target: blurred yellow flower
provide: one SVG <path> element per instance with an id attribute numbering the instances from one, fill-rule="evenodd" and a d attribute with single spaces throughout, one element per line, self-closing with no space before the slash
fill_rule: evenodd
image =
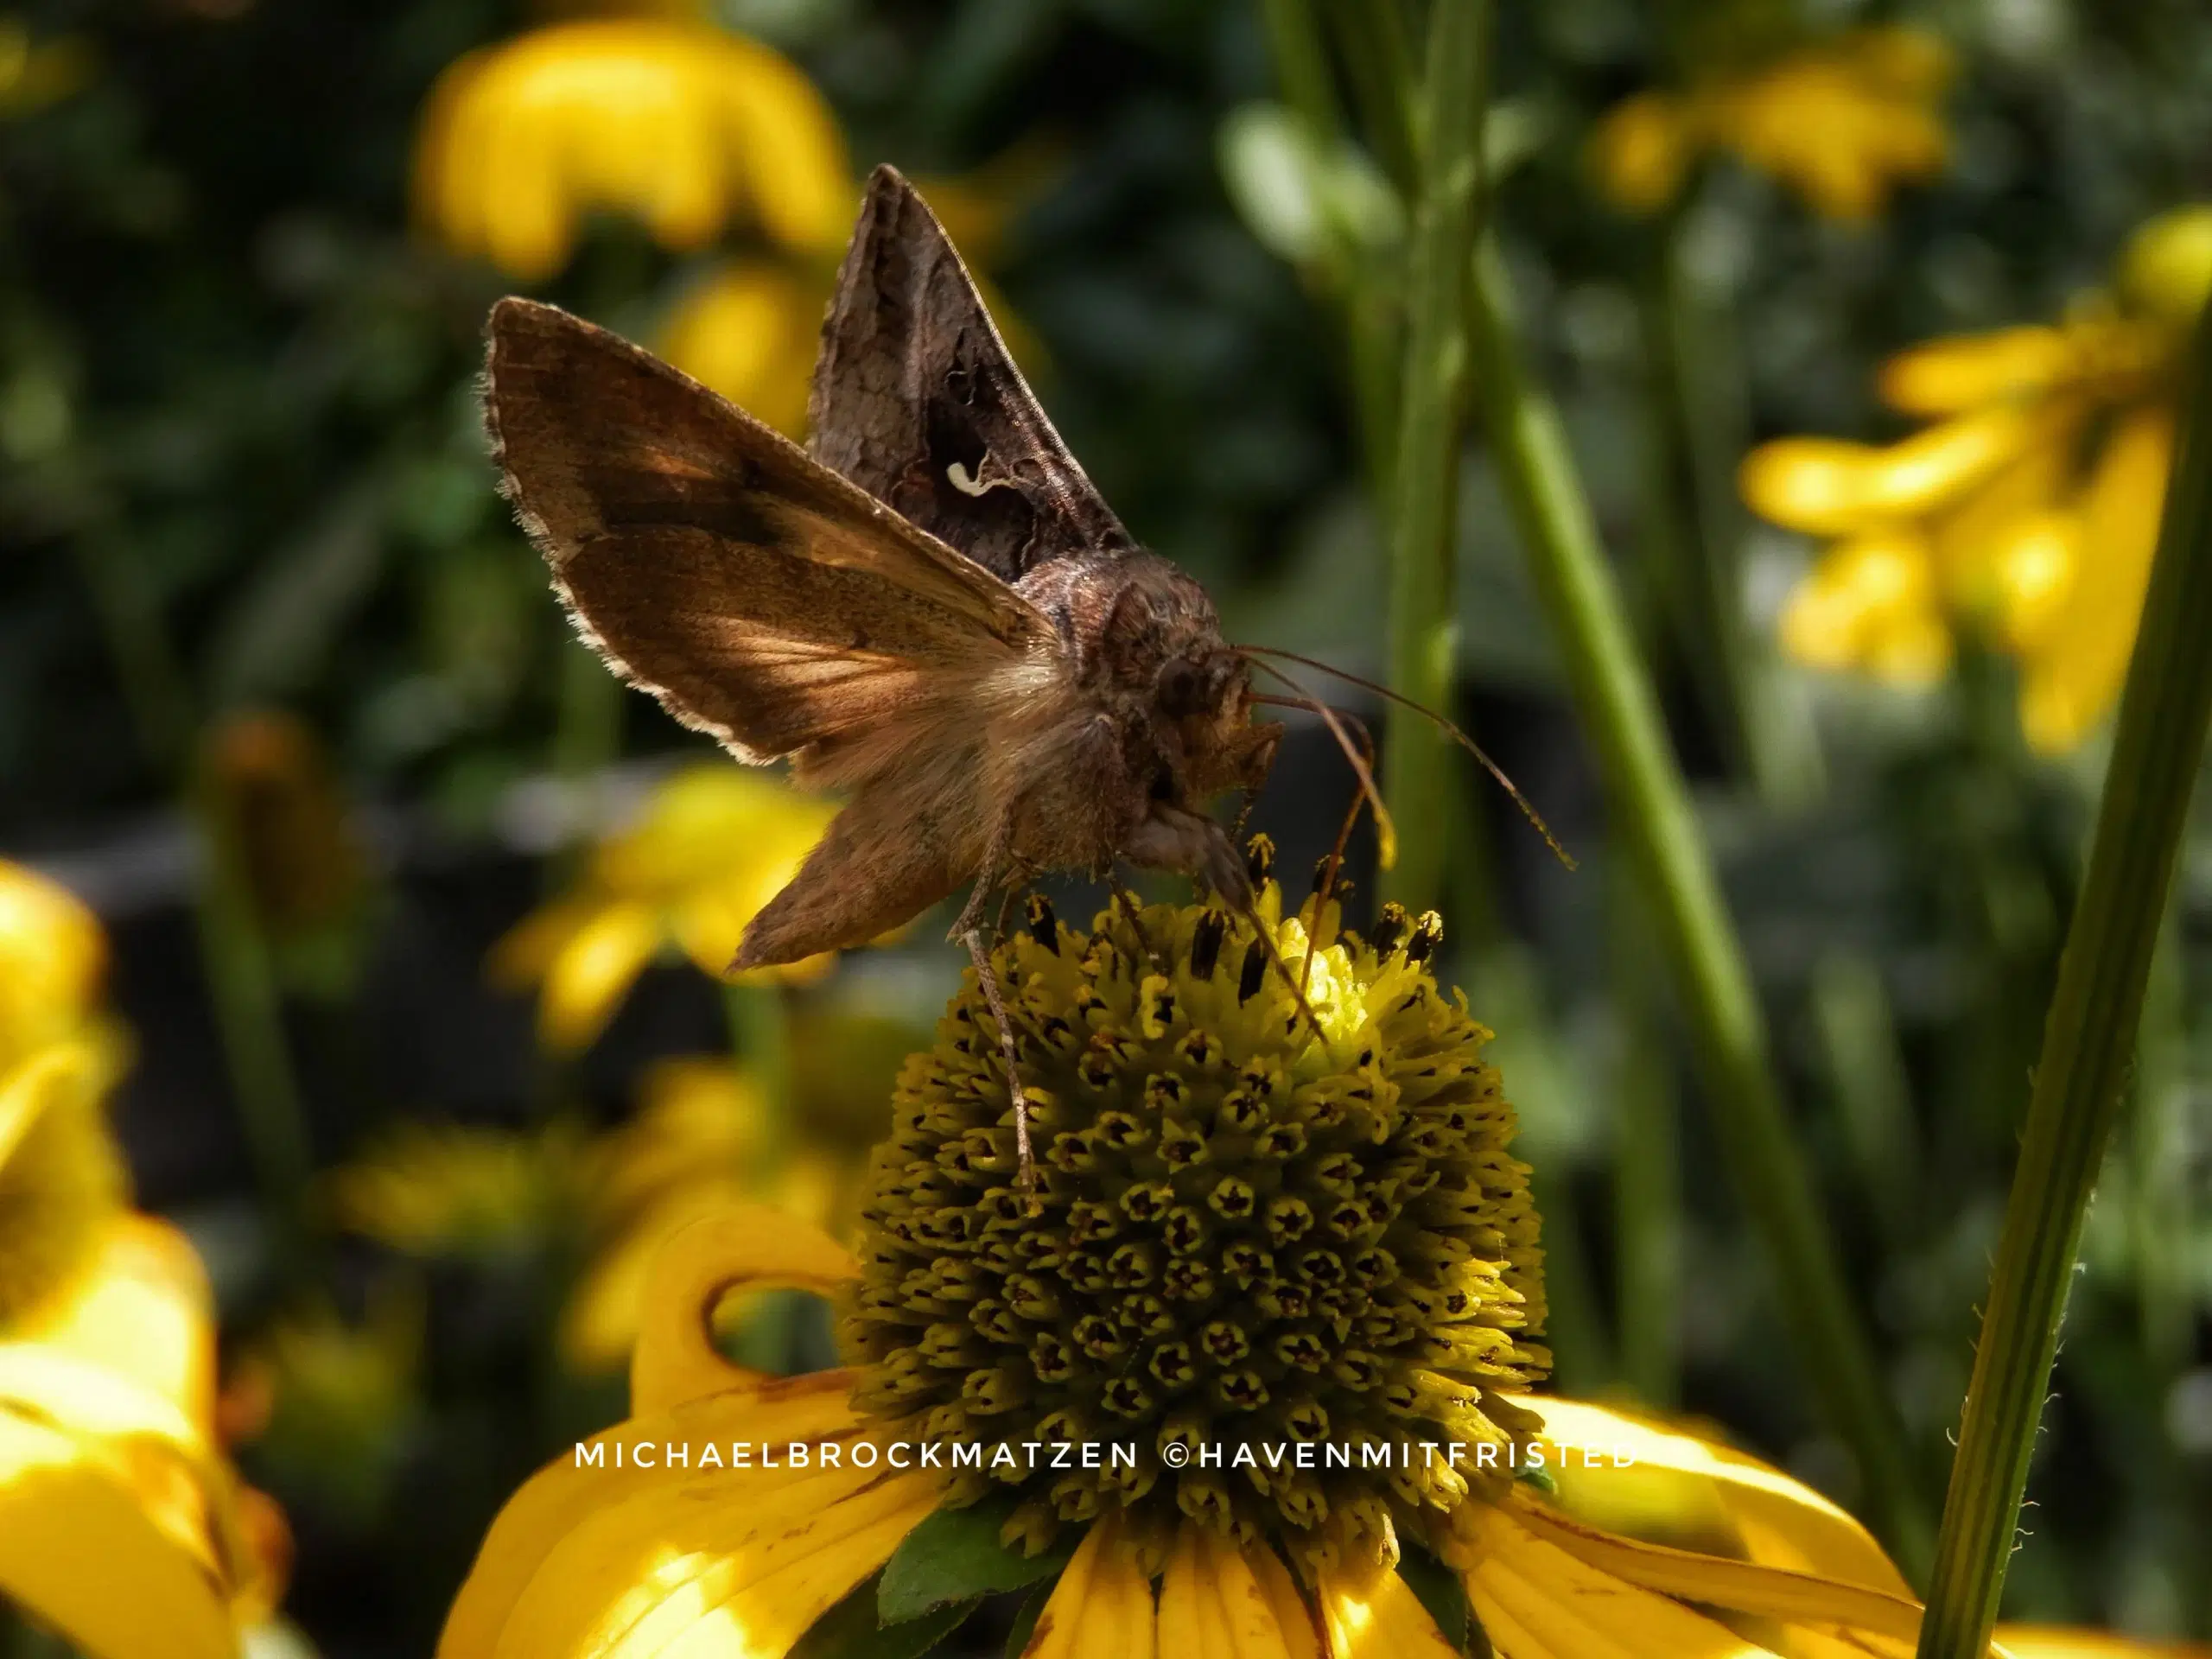
<path id="1" fill-rule="evenodd" d="M 1999 1624 L 1996 1637 L 2013 1659 L 2212 1659 L 2212 1647 L 2196 1643 L 2144 1641 L 2085 1629 L 2018 1624 Z"/>
<path id="2" fill-rule="evenodd" d="M 0 1332 L 65 1293 L 87 1265 L 126 1202 L 128 1177 L 105 1116 L 105 1068 L 98 1054 L 83 1044 L 62 1041 L 0 1077 Z"/>
<path id="3" fill-rule="evenodd" d="M 834 805 L 796 793 L 772 779 L 723 764 L 680 771 L 659 786 L 635 825 L 600 842 L 577 888 L 525 918 L 494 946 L 489 967 L 495 982 L 516 988 L 540 986 L 539 1035 L 547 1048 L 561 1054 L 579 1051 L 596 1039 L 635 980 L 666 944 L 673 944 L 704 973 L 721 980 L 749 921 L 795 874 L 834 816 Z M 820 956 L 741 976 L 739 982 L 804 982 L 827 972 L 832 958 Z"/>
<path id="4" fill-rule="evenodd" d="M 667 360 L 764 422 L 796 440 L 804 434 L 810 382 L 831 284 L 829 274 L 760 258 L 728 261 L 683 292 L 662 325 L 657 346 Z"/>
<path id="5" fill-rule="evenodd" d="M 1886 447 L 1814 436 L 1777 440 L 1752 452 L 1740 473 L 1745 499 L 1771 521 L 1830 541 L 1816 566 L 1791 596 L 1780 623 L 1784 648 L 1811 667 L 1860 671 L 1894 685 L 1928 685 L 1948 671 L 1961 621 L 2019 662 L 2022 728 L 2037 748 L 2054 753 L 2075 747 L 2111 707 L 2125 673 L 2155 544 L 2173 442 L 2178 367 L 2194 318 L 2212 283 L 2212 207 L 2185 207 L 2151 223 L 2130 244 L 2112 291 L 2087 297 L 2061 322 L 1932 341 L 1891 359 L 1879 386 L 1891 406 L 1933 423 Z"/>
<path id="6" fill-rule="evenodd" d="M 542 1130 L 516 1131 L 490 1126 L 418 1122 L 401 1122 L 378 1137 L 365 1151 L 325 1178 L 322 1191 L 327 1212 L 335 1225 L 413 1256 L 490 1255 L 531 1247 L 556 1230 L 575 1211 L 581 1141 L 565 1124 Z"/>
<path id="7" fill-rule="evenodd" d="M 627 1363 L 639 1328 L 649 1266 L 666 1240 L 693 1221 L 748 1200 L 771 1203 L 811 1226 L 823 1226 L 851 1205 L 865 1162 L 865 1143 L 840 1150 L 801 1140 L 781 1124 L 753 1081 L 728 1060 L 693 1057 L 664 1061 L 646 1073 L 636 1116 L 601 1140 L 592 1154 L 583 1218 L 589 1256 L 563 1315 L 561 1338 L 564 1354 L 579 1370 L 610 1370 Z M 725 1326 L 742 1322 L 747 1309 L 733 1303 L 716 1315 Z M 791 1114 L 798 1130 L 811 1116 L 802 1108 Z M 880 1096 L 887 1115 L 888 1077 Z"/>
<path id="8" fill-rule="evenodd" d="M 73 95 L 92 79 L 97 66 L 94 52 L 86 40 L 69 35 L 49 40 L 34 40 L 29 24 L 20 16 L 0 16 L 0 118 L 19 118 L 33 115 Z"/>
<path id="9" fill-rule="evenodd" d="M 363 1320 L 349 1324 L 327 1306 L 289 1317 L 271 1327 L 242 1355 L 223 1392 L 227 1407 L 250 1399 L 255 1421 L 242 1427 L 264 1460 L 284 1471 L 289 1484 L 311 1484 L 343 1512 L 363 1522 L 376 1516 L 419 1418 L 415 1387 L 423 1341 L 424 1313 L 419 1295 L 386 1294 L 372 1299 Z"/>
<path id="10" fill-rule="evenodd" d="M 585 214 L 598 208 L 632 214 L 671 251 L 696 251 L 742 216 L 773 245 L 831 259 L 845 235 L 855 197 L 841 134 L 822 97 L 793 66 L 768 48 L 700 23 L 648 16 L 556 22 L 468 54 L 448 67 L 432 91 L 418 140 L 413 187 L 421 219 L 456 252 L 486 257 L 518 278 L 536 281 L 556 272 L 572 253 Z"/>
<path id="11" fill-rule="evenodd" d="M 67 1296 L 0 1332 L 0 1592 L 94 1659 L 232 1659 L 243 1630 L 267 1618 L 281 1593 L 285 1531 L 273 1504 L 238 1484 L 213 1438 L 214 1312 L 203 1270 L 183 1235 L 151 1217 L 123 1214 L 109 1227 L 90 1269 L 73 1281 Z"/>
<path id="12" fill-rule="evenodd" d="M 47 1046 L 79 1033 L 92 1018 L 106 963 L 105 942 L 98 921 L 85 906 L 59 884 L 20 865 L 0 859 L 0 1075 Z"/>
<path id="13" fill-rule="evenodd" d="M 1897 185 L 1933 176 L 1946 164 L 1949 141 L 1937 106 L 1951 75 L 1951 56 L 1941 41 L 1922 30 L 1899 24 L 1850 30 L 1833 39 L 1796 47 L 1757 67 L 1719 73 L 1681 92 L 1650 91 L 1632 96 L 1607 113 L 1592 136 L 1592 157 L 1603 190 L 1619 206 L 1639 215 L 1657 213 L 1676 198 L 1694 162 L 1708 151 L 1726 150 L 1795 190 L 1818 214 L 1842 222 L 1862 222 L 1879 214 Z"/>

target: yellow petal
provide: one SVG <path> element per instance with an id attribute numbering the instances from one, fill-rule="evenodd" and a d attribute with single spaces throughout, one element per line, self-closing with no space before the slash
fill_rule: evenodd
<path id="1" fill-rule="evenodd" d="M 633 1357 L 631 1380 L 632 1414 L 643 1416 L 730 1387 L 760 1381 L 758 1375 L 732 1364 L 713 1348 L 709 1322 L 714 1306 L 726 1294 L 747 1290 L 790 1287 L 829 1295 L 861 1272 L 853 1255 L 819 1230 L 766 1207 L 747 1206 L 694 1222 L 671 1238 L 656 1260 L 649 1284 L 645 1317 Z"/>
<path id="2" fill-rule="evenodd" d="M 1617 204 L 1632 213 L 1644 216 L 1662 209 L 1679 192 L 1691 156 L 1691 138 L 1679 101 L 1662 93 L 1645 92 L 1630 97 L 1608 111 L 1592 137 L 1590 159 L 1604 192 Z"/>
<path id="3" fill-rule="evenodd" d="M 2184 327 L 2202 308 L 2212 288 L 2212 206 L 2195 204 L 2159 215 L 2139 229 L 2131 239 L 2120 261 L 2117 279 L 2121 293 L 2133 305 L 2172 324 Z"/>
<path id="4" fill-rule="evenodd" d="M 1186 1522 L 1178 1529 L 1163 1577 L 1158 1610 L 1158 1643 L 1164 1653 L 1196 1659 L 1319 1659 L 1319 1641 L 1312 1614 L 1298 1596 L 1280 1559 L 1263 1543 L 1246 1552 L 1213 1529 Z M 1277 1580 L 1272 1586 L 1263 1581 L 1263 1573 Z"/>
<path id="5" fill-rule="evenodd" d="M 2074 582 L 2068 616 L 2039 650 L 2026 658 L 2022 698 L 2022 726 L 2031 744 L 2047 752 L 2064 751 L 2080 741 L 2117 701 L 2132 651 L 2155 549 L 2172 452 L 2173 419 L 2170 410 L 2150 408 L 2124 416 L 2101 454 L 2081 505 L 2082 539 L 2087 562 Z"/>
<path id="6" fill-rule="evenodd" d="M 1553 1466 L 1560 1506 L 1579 1518 L 1650 1539 L 1650 1532 L 1611 1525 L 1606 1514 L 1655 1516 L 1710 1509 L 1726 1519 L 1754 1562 L 1800 1569 L 1904 1596 L 1910 1587 L 1865 1528 L 1832 1501 L 1752 1457 L 1675 1427 L 1651 1422 L 1590 1403 L 1548 1397 L 1518 1396 L 1513 1402 L 1543 1417 L 1543 1442 L 1564 1453 Z"/>
<path id="7" fill-rule="evenodd" d="M 1465 1505 L 1452 1522 L 1468 1557 L 1462 1566 L 1471 1601 L 1502 1659 L 1634 1659 L 1661 1652 L 1674 1659 L 1754 1659 L 1772 1650 L 1661 1594 L 1653 1593 L 1584 1560 L 1520 1524 L 1519 1517 L 1486 1504 Z"/>
<path id="8" fill-rule="evenodd" d="M 0 858 L 0 1075 L 35 1052 L 73 1033 L 91 1013 L 105 964 L 105 944 L 99 922 L 89 909 L 64 887 L 25 867 Z"/>
<path id="9" fill-rule="evenodd" d="M 198 1435 L 212 1434 L 215 1379 L 214 1315 L 212 1294 L 198 1256 L 181 1231 L 159 1219 L 126 1212 L 111 1223 L 92 1269 L 72 1285 L 67 1294 L 16 1334 L 23 1340 L 10 1347 L 29 1347 L 102 1370 L 156 1401 Z"/>
<path id="10" fill-rule="evenodd" d="M 1934 511 L 1970 488 L 2018 453 L 2035 431 L 2028 412 L 2006 404 L 1948 422 L 1885 448 L 1826 438 L 1787 438 L 1762 445 L 1747 457 L 1739 473 L 1740 492 L 1754 511 L 1784 526 L 1818 535 L 1846 534 Z"/>
<path id="11" fill-rule="evenodd" d="M 617 903 L 606 906 L 575 931 L 553 958 L 544 978 L 538 1025 L 541 1041 L 552 1052 L 569 1054 L 584 1048 L 601 1033 L 620 1001 L 655 955 L 659 943 L 659 928 L 654 913 L 643 905 Z"/>
<path id="12" fill-rule="evenodd" d="M 809 379 L 827 289 L 797 272 L 760 261 L 740 260 L 688 291 L 664 324 L 661 346 L 669 361 L 769 424 L 796 439 L 804 434 Z M 715 945 L 712 972 L 720 973 L 735 952 L 736 936 Z"/>
<path id="13" fill-rule="evenodd" d="M 750 41 L 729 38 L 724 42 L 729 68 L 725 77 L 726 112 L 734 133 L 753 208 L 769 237 L 796 251 L 830 254 L 841 248 L 858 200 L 842 134 L 823 97 L 795 67 L 767 48 Z"/>
<path id="14" fill-rule="evenodd" d="M 237 1641 L 223 1584 L 149 1513 L 130 1485 L 117 1478 L 112 1465 L 92 1454 L 87 1441 L 59 1427 L 0 1409 L 0 1591 L 62 1632 L 92 1659 L 231 1659 Z"/>
<path id="15" fill-rule="evenodd" d="M 1706 1556 L 1631 1540 L 1586 1526 L 1516 1485 L 1509 1495 L 1510 1531 L 1526 1534 L 1608 1578 L 1681 1599 L 1810 1627 L 1838 1625 L 1910 1641 L 1918 1634 L 1921 1607 L 1907 1596 L 1799 1572 Z"/>
<path id="16" fill-rule="evenodd" d="M 741 1387 L 652 1416 L 633 1417 L 582 1442 L 584 1451 L 556 1458 L 517 1491 L 497 1516 L 448 1617 L 438 1650 L 443 1659 L 481 1659 L 493 1652 L 527 1586 L 552 1550 L 593 1513 L 645 1491 L 682 1488 L 688 1482 L 715 1480 L 721 1491 L 747 1503 L 760 1503 L 809 1473 L 787 1467 L 715 1473 L 704 1466 L 709 1446 L 719 1446 L 726 1465 L 730 1444 L 776 1445 L 853 1440 L 858 1427 L 848 1402 L 852 1374 L 841 1370 Z M 685 1446 L 685 1469 L 671 1470 L 662 1447 Z M 651 1465 L 640 1465 L 632 1453 L 640 1443 L 654 1448 Z"/>
<path id="17" fill-rule="evenodd" d="M 1878 384 L 1882 397 L 1903 412 L 1929 416 L 1950 416 L 1989 403 L 2040 391 L 2064 377 L 2074 365 L 2075 353 L 2064 332 L 2051 326 L 2030 326 L 1932 341 L 1893 356 L 1883 366 Z"/>
<path id="18" fill-rule="evenodd" d="M 731 1211 L 747 1196 L 744 1183 L 733 1172 L 709 1173 L 658 1194 L 596 1251 L 574 1287 L 562 1314 L 560 1342 L 569 1363 L 586 1371 L 607 1370 L 627 1363 L 632 1353 L 647 1303 L 647 1288 L 654 1262 L 667 1241 L 692 1223 Z"/>
<path id="19" fill-rule="evenodd" d="M 1391 1562 L 1363 1560 L 1324 1569 L 1316 1575 L 1315 1596 L 1329 1659 L 1445 1659 L 1457 1652 Z"/>
<path id="20" fill-rule="evenodd" d="M 933 1478 L 845 1470 L 816 1472 L 764 1494 L 746 1472 L 717 1474 L 643 1491 L 617 1503 L 599 1505 L 546 1555 L 500 1637 L 496 1652 L 514 1659 L 662 1655 L 691 1650 L 775 1659 L 833 1604 L 882 1564 L 909 1530 L 936 1507 L 941 1490 Z"/>
<path id="21" fill-rule="evenodd" d="M 2078 513 L 2056 511 L 2029 514 L 2009 526 L 1993 548 L 1992 577 L 1995 590 L 1991 607 L 1998 640 L 2007 649 L 2023 656 L 2031 656 L 2049 645 L 2066 625 L 2073 586 L 2083 558 L 2082 525 Z"/>
<path id="22" fill-rule="evenodd" d="M 1153 1659 L 1161 1650 L 1153 1594 L 1147 1576 L 1132 1550 L 1118 1516 L 1109 1513 L 1091 1524 L 1049 1599 L 1023 1651 L 1023 1659 Z"/>
<path id="23" fill-rule="evenodd" d="M 1831 548 L 1789 596 L 1777 628 L 1783 648 L 1794 659 L 1808 666 L 1832 671 L 1855 669 L 1873 673 L 1888 683 L 1909 688 L 1932 684 L 1949 667 L 1951 642 L 1938 602 L 1930 551 L 1924 538 L 1909 531 L 1893 531 L 1853 538 Z"/>

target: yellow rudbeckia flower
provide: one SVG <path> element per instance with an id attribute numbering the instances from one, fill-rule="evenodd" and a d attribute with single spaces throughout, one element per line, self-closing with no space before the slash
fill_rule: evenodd
<path id="1" fill-rule="evenodd" d="M 181 1233 L 147 1217 L 123 1215 L 107 1230 L 92 1266 L 60 1300 L 0 1332 L 0 1592 L 96 1659 L 232 1659 L 243 1630 L 268 1617 L 281 1591 L 282 1522 L 266 1499 L 241 1486 L 219 1455 L 213 1433 L 214 1336 L 212 1301 L 199 1261 Z"/>
<path id="2" fill-rule="evenodd" d="M 1883 369 L 1880 390 L 1891 406 L 1933 423 L 1886 447 L 1813 436 L 1772 441 L 1745 458 L 1739 481 L 1747 503 L 1776 524 L 1829 539 L 1828 548 L 1790 599 L 1779 625 L 1785 649 L 1811 667 L 1860 671 L 1892 684 L 1919 687 L 1942 678 L 1954 657 L 1954 630 L 1963 621 L 2019 663 L 2022 728 L 2037 748 L 2055 752 L 2075 747 L 2110 709 L 2126 671 L 2153 552 L 2173 446 L 2178 364 L 2212 276 L 2212 208 L 2191 207 L 2153 221 L 2130 244 L 2112 295 L 2092 296 L 2062 322 L 1934 341 L 1893 358 Z"/>
<path id="3" fill-rule="evenodd" d="M 1798 47 L 1754 67 L 1726 70 L 1680 92 L 1652 91 L 1635 95 L 1607 113 L 1593 135 L 1591 154 L 1601 186 L 1617 204 L 1640 215 L 1657 213 L 1675 199 L 1695 162 L 1706 152 L 1724 149 L 1792 188 L 1821 216 L 1844 222 L 1862 222 L 1879 214 L 1897 185 L 1932 177 L 1947 162 L 1949 141 L 1937 106 L 1951 76 L 1950 54 L 1935 36 L 1907 26 L 1886 25 L 1849 31 L 1832 40 Z"/>
<path id="4" fill-rule="evenodd" d="M 658 1255 L 631 1373 L 632 1415 L 533 1477 L 496 1520 L 443 1632 L 442 1659 L 708 1650 L 779 1659 L 825 1618 L 866 1642 L 884 1614 L 957 1624 L 983 1591 L 1030 1586 L 1028 1656 L 1443 1657 L 1462 1650 L 1471 1611 L 1504 1659 L 1656 1651 L 1738 1656 L 1772 1651 L 1719 1621 L 1735 1614 L 1774 1622 L 1796 1642 L 1910 1643 L 1920 1609 L 1896 1591 L 1815 1572 L 1649 1543 L 1582 1520 L 1516 1469 L 1611 1459 L 1615 1420 L 1528 1393 L 1547 1368 L 1537 1223 L 1484 1033 L 1429 975 L 1440 925 L 1387 908 L 1372 939 L 1341 933 L 1334 911 L 1284 918 L 1272 884 L 1259 902 L 1273 951 L 1242 920 L 1211 906 L 1102 913 L 1090 937 L 1061 926 L 1041 900 L 995 963 L 1020 1037 L 1039 1154 L 1034 1203 L 1018 1189 L 1008 1085 L 973 980 L 900 1078 L 857 1254 L 770 1210 L 727 1211 L 677 1233 Z M 709 1313 L 726 1294 L 781 1287 L 838 1296 L 847 1369 L 776 1379 L 733 1365 L 710 1343 Z M 1682 1440 L 1669 1453 L 1734 1478 L 1775 1526 L 1848 1535 L 1880 1559 L 1847 1516 L 1780 1475 Z M 1274 961 L 1305 978 L 1317 1033 L 1281 982 Z M 1132 1452 L 1109 1466 L 1071 1455 L 1102 1442 Z M 1059 1445 L 1072 1454 L 1042 1465 L 1021 1452 Z"/>
<path id="5" fill-rule="evenodd" d="M 92 1019 L 106 963 L 105 941 L 97 918 L 79 900 L 56 882 L 22 866 L 0 858 L 0 1075 L 49 1044 L 79 1033 Z"/>
<path id="6" fill-rule="evenodd" d="M 2090 1630 L 2069 1627 L 1999 1624 L 1997 1638 L 2013 1659 L 2212 1659 L 2212 1647 L 2193 1643 L 2148 1642 Z"/>
<path id="7" fill-rule="evenodd" d="M 543 279 L 567 262 L 588 211 L 607 209 L 636 216 L 664 246 L 682 253 L 702 249 L 741 216 L 783 248 L 832 257 L 846 231 L 854 194 L 841 134 L 823 99 L 795 67 L 766 47 L 696 22 L 634 16 L 558 22 L 470 54 L 448 68 L 433 90 L 418 141 L 414 183 L 419 216 L 455 251 L 487 257 L 518 279 Z"/>
<path id="8" fill-rule="evenodd" d="M 638 823 L 599 844 L 577 888 L 526 918 L 494 946 L 490 965 L 495 981 L 514 987 L 541 987 L 539 1034 L 546 1047 L 563 1054 L 582 1049 L 597 1037 L 640 973 L 671 943 L 708 975 L 721 979 L 733 959 L 746 925 L 791 877 L 835 815 L 833 805 L 794 792 L 770 778 L 726 766 L 702 766 L 678 772 L 657 788 Z M 805 982 L 827 972 L 831 958 L 820 955 L 787 967 L 755 970 L 738 982 Z"/>
<path id="9" fill-rule="evenodd" d="M 641 1325 L 650 1265 L 669 1239 L 695 1221 L 744 1202 L 766 1203 L 806 1226 L 830 1227 L 848 1202 L 860 1160 L 810 1140 L 789 1147 L 779 1143 L 805 1129 L 804 1097 L 792 1126 L 783 1125 L 752 1078 L 728 1060 L 690 1057 L 661 1062 L 645 1078 L 638 1115 L 593 1147 L 585 1179 L 584 1224 L 590 1254 L 562 1316 L 561 1346 L 570 1363 L 585 1371 L 611 1370 L 628 1362 Z M 741 1321 L 744 1310 L 733 1307 L 724 1313 L 724 1325 Z"/>

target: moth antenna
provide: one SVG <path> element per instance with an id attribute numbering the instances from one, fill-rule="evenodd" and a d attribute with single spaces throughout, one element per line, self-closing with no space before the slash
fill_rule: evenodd
<path id="1" fill-rule="evenodd" d="M 1231 647 L 1254 666 L 1280 680 L 1298 696 L 1294 700 L 1260 699 L 1283 706 L 1300 707 L 1317 715 L 1329 729 L 1355 772 L 1363 792 L 1375 811 L 1378 862 L 1385 869 L 1395 866 L 1397 843 L 1394 823 L 1367 760 L 1356 749 L 1333 709 L 1316 697 L 1291 675 L 1270 664 L 1253 660 L 1246 647 Z"/>
<path id="2" fill-rule="evenodd" d="M 1277 648 L 1237 645 L 1230 648 L 1250 661 L 1255 654 L 1277 657 L 1302 664 L 1368 690 L 1422 715 L 1468 751 L 1510 796 L 1560 861 L 1570 870 L 1580 867 L 1553 834 L 1545 820 L 1510 779 L 1471 737 L 1440 714 L 1383 685 L 1316 659 Z M 1289 682 L 1281 671 L 1268 667 L 1268 671 Z"/>

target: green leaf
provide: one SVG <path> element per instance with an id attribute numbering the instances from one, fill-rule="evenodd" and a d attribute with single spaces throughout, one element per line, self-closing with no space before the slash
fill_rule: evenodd
<path id="1" fill-rule="evenodd" d="M 884 1567 L 878 1592 L 879 1617 L 886 1626 L 912 1619 L 947 1603 L 1022 1587 L 1063 1567 L 1072 1553 L 1072 1543 L 1034 1557 L 1026 1557 L 1000 1542 L 1000 1530 L 1013 1511 L 1014 1500 L 1008 1497 L 932 1513 L 909 1534 Z"/>
<path id="2" fill-rule="evenodd" d="M 1059 1580 L 1056 1573 L 1052 1577 L 1037 1584 L 1019 1608 L 1007 1636 L 1004 1649 L 1004 1659 L 1019 1659 L 1032 1639 L 1045 1608 Z"/>
<path id="3" fill-rule="evenodd" d="M 918 1659 L 964 1622 L 979 1604 L 975 1599 L 950 1603 L 921 1616 L 893 1624 L 879 1624 L 878 1607 L 881 1573 L 870 1577 L 823 1614 L 790 1651 L 789 1659 Z"/>
<path id="4" fill-rule="evenodd" d="M 1445 1639 L 1460 1654 L 1487 1659 L 1491 1651 L 1487 1638 L 1471 1611 L 1462 1580 L 1446 1566 L 1421 1549 L 1406 1544 L 1402 1548 L 1397 1572 L 1427 1610 Z"/>

